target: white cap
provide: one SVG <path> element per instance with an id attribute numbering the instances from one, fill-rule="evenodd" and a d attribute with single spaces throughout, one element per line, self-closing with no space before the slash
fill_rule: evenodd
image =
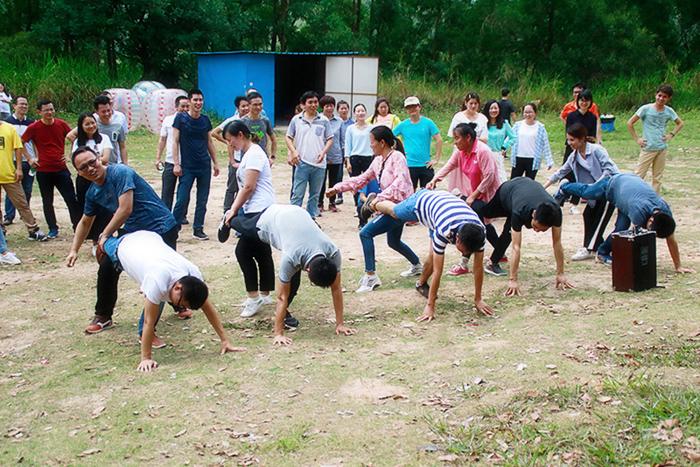
<path id="1" fill-rule="evenodd" d="M 420 102 L 418 98 L 414 96 L 409 96 L 411 97 L 406 98 L 404 102 L 404 107 L 407 107 L 413 105 L 420 105 Z"/>

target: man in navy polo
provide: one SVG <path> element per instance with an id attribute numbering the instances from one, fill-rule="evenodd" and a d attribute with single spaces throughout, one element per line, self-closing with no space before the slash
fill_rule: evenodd
<path id="1" fill-rule="evenodd" d="M 209 118 L 201 113 L 204 101 L 202 90 L 194 89 L 187 94 L 191 104 L 189 111 L 178 114 L 173 122 L 173 175 L 180 177 L 177 192 L 177 199 L 173 212 L 175 219 L 182 220 L 190 200 L 190 193 L 195 181 L 197 182 L 197 192 L 195 214 L 193 225 L 193 238 L 200 240 L 210 239 L 203 231 L 203 226 L 210 187 L 212 171 L 211 165 L 213 161 L 214 176 L 220 175 L 213 141 L 211 133 L 213 128 Z"/>

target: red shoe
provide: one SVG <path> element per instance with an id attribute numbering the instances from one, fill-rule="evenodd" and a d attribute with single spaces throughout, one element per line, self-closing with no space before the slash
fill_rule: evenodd
<path id="1" fill-rule="evenodd" d="M 408 222 L 407 221 L 406 226 L 413 226 L 418 225 L 421 223 L 418 221 L 410 221 L 412 222 Z"/>
<path id="2" fill-rule="evenodd" d="M 85 328 L 85 332 L 89 334 L 93 334 L 101 332 L 110 329 L 114 327 L 113 321 L 109 318 L 102 317 L 95 315 L 91 324 Z"/>
<path id="3" fill-rule="evenodd" d="M 192 310 L 188 309 L 185 309 L 185 310 L 178 312 L 176 312 L 177 317 L 180 319 L 185 320 L 190 318 L 193 314 Z"/>
<path id="4" fill-rule="evenodd" d="M 500 260 L 499 262 L 501 263 L 505 263 L 509 261 L 508 260 L 507 256 L 503 256 Z"/>
<path id="5" fill-rule="evenodd" d="M 461 264 L 456 264 L 451 270 L 447 272 L 448 275 L 452 275 L 457 276 L 465 274 L 469 274 L 469 272 L 470 272 L 468 267 L 464 268 Z"/>
<path id="6" fill-rule="evenodd" d="M 329 207 L 329 211 L 332 212 L 337 212 L 340 210 L 334 205 L 330 205 Z"/>

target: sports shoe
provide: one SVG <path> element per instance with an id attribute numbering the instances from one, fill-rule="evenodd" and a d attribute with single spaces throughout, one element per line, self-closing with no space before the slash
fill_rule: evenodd
<path id="1" fill-rule="evenodd" d="M 581 213 L 579 209 L 578 209 L 576 205 L 572 205 L 569 210 L 571 215 L 580 215 Z"/>
<path id="2" fill-rule="evenodd" d="M 562 187 L 568 183 L 570 181 L 566 180 L 561 182 L 557 190 L 553 195 L 554 199 L 557 201 L 560 206 L 563 206 L 565 202 L 569 197 L 566 195 L 561 191 Z"/>
<path id="3" fill-rule="evenodd" d="M 259 296 L 255 299 L 248 297 L 244 304 L 244 308 L 240 316 L 246 318 L 251 317 L 257 313 L 259 309 L 263 304 L 263 297 Z"/>
<path id="4" fill-rule="evenodd" d="M 166 347 L 168 345 L 162 339 L 155 335 L 154 336 L 152 343 L 152 349 L 158 349 Z M 142 345 L 142 340 L 140 336 L 138 341 L 140 345 L 141 343 Z"/>
<path id="5" fill-rule="evenodd" d="M 298 319 L 294 318 L 288 311 L 284 321 L 284 325 L 285 329 L 290 331 L 294 331 L 298 328 L 299 324 L 299 323 Z"/>
<path id="6" fill-rule="evenodd" d="M 218 228 L 217 237 L 219 242 L 224 243 L 228 240 L 231 231 L 231 227 L 225 223 L 225 218 L 226 216 L 225 213 Z"/>
<path id="7" fill-rule="evenodd" d="M 420 281 L 416 281 L 415 287 L 417 292 L 427 299 L 428 297 L 429 299 L 429 285 L 426 283 L 420 283 Z"/>
<path id="8" fill-rule="evenodd" d="M 259 295 L 262 297 L 262 305 L 272 305 L 276 303 L 276 300 L 273 300 L 273 299 L 270 294 L 266 295 L 261 295 L 263 294 Z"/>
<path id="9" fill-rule="evenodd" d="M 423 267 L 421 263 L 417 263 L 419 264 L 412 264 L 407 270 L 400 273 L 400 276 L 403 277 L 419 276 L 422 273 Z"/>
<path id="10" fill-rule="evenodd" d="M 376 273 L 372 275 L 365 274 L 362 278 L 360 282 L 360 287 L 355 291 L 358 293 L 370 292 L 382 285 L 381 281 Z"/>
<path id="11" fill-rule="evenodd" d="M 507 256 L 503 256 L 499 261 L 501 263 L 506 263 L 508 262 L 508 258 Z"/>
<path id="12" fill-rule="evenodd" d="M 184 309 L 183 311 L 177 312 L 176 310 L 176 314 L 178 318 L 183 320 L 190 319 L 193 314 L 193 311 L 189 309 Z"/>
<path id="13" fill-rule="evenodd" d="M 503 276 L 507 275 L 507 272 L 501 268 L 498 264 L 495 264 L 490 262 L 484 267 L 484 271 L 490 274 L 497 276 Z"/>
<path id="14" fill-rule="evenodd" d="M 203 230 L 197 230 L 193 231 L 193 238 L 195 239 L 204 241 L 209 240 L 209 236 L 206 234 L 205 234 Z"/>
<path id="15" fill-rule="evenodd" d="M 468 267 L 464 267 L 460 264 L 457 264 L 449 271 L 445 274 L 456 276 L 467 274 L 470 272 Z"/>
<path id="16" fill-rule="evenodd" d="M 420 223 L 420 221 L 416 221 L 418 220 L 414 221 L 411 221 L 406 223 L 405 225 L 409 227 L 419 225 Z"/>
<path id="17" fill-rule="evenodd" d="M 376 193 L 370 193 L 367 198 L 360 210 L 360 214 L 359 215 L 362 220 L 366 222 L 373 214 L 374 212 L 370 205 L 375 199 L 377 195 Z"/>
<path id="18" fill-rule="evenodd" d="M 339 212 L 339 209 L 335 206 L 337 205 L 329 205 L 329 208 L 328 208 L 330 212 Z"/>
<path id="19" fill-rule="evenodd" d="M 613 266 L 612 265 L 612 259 L 611 255 L 609 255 L 597 254 L 595 260 L 597 263 L 601 263 L 609 267 Z"/>
<path id="20" fill-rule="evenodd" d="M 324 210 L 324 205 L 322 204 L 320 205 L 318 205 L 318 210 L 319 212 L 323 212 Z"/>
<path id="21" fill-rule="evenodd" d="M 114 322 L 109 318 L 103 317 L 95 315 L 90 325 L 85 328 L 85 333 L 92 334 L 98 333 L 112 328 L 114 327 Z"/>
<path id="22" fill-rule="evenodd" d="M 21 260 L 13 253 L 6 251 L 5 253 L 1 254 L 0 255 L 0 264 L 14 265 L 21 264 Z"/>
<path id="23" fill-rule="evenodd" d="M 48 234 L 46 236 L 47 239 L 54 239 L 58 237 L 59 237 L 59 233 L 58 228 L 53 228 L 55 229 L 50 229 Z"/>
<path id="24" fill-rule="evenodd" d="M 317 210 L 316 217 L 323 217 L 322 214 L 322 210 Z"/>
<path id="25" fill-rule="evenodd" d="M 582 247 L 573 255 L 571 259 L 575 261 L 579 261 L 593 259 L 595 258 L 596 254 L 594 251 L 591 251 L 584 247 Z"/>
<path id="26" fill-rule="evenodd" d="M 47 237 L 45 233 L 37 228 L 36 229 L 29 233 L 29 240 L 32 241 L 36 241 L 43 242 L 47 240 Z"/>
<path id="27" fill-rule="evenodd" d="M 336 200 L 335 204 L 338 205 L 342 205 L 343 203 L 343 201 L 342 194 L 338 194 L 336 198 Z"/>
<path id="28" fill-rule="evenodd" d="M 12 224 L 13 223 L 13 219 L 8 217 L 5 217 L 3 221 L 3 225 L 6 226 L 8 226 Z"/>
<path id="29" fill-rule="evenodd" d="M 190 222 L 189 222 L 187 218 L 184 218 L 181 223 L 181 225 L 189 225 Z"/>

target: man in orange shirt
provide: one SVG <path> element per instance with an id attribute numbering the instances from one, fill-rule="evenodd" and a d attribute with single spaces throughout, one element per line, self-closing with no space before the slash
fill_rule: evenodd
<path id="1" fill-rule="evenodd" d="M 578 97 L 579 93 L 588 88 L 585 84 L 581 82 L 574 84 L 572 89 L 573 93 L 573 101 L 566 104 L 564 108 L 561 112 L 560 117 L 563 123 L 566 124 L 566 118 L 568 114 L 578 109 L 577 105 Z M 600 118 L 599 112 L 597 107 L 594 102 L 589 110 L 599 118 Z"/>

